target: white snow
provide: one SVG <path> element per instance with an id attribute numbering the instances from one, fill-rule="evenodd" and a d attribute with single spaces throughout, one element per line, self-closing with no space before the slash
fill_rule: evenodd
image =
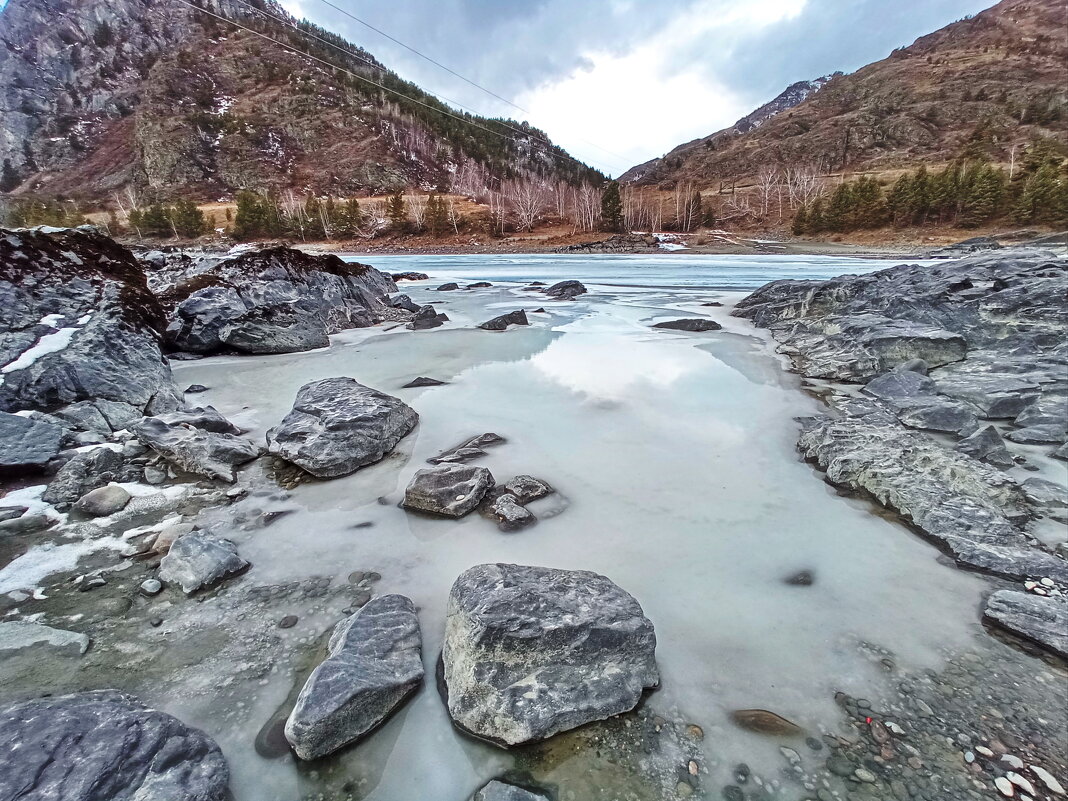
<path id="1" fill-rule="evenodd" d="M 671 251 L 675 251 L 687 249 L 686 246 L 681 244 L 668 242 L 660 242 L 658 246 L 661 250 Z"/>
<path id="2" fill-rule="evenodd" d="M 38 324 L 46 325 L 53 328 L 56 328 L 58 323 L 64 319 L 64 315 L 60 314 L 48 314 L 41 318 Z"/>
<path id="3" fill-rule="evenodd" d="M 77 320 L 78 326 L 61 328 L 55 332 L 43 335 L 35 344 L 25 351 L 15 360 L 0 368 L 0 374 L 5 374 L 30 367 L 40 359 L 46 356 L 63 350 L 68 347 L 74 336 L 91 318 L 92 314 L 87 314 Z M 0 386 L 4 382 L 0 376 Z M 51 318 L 58 315 L 50 315 Z"/>
<path id="4" fill-rule="evenodd" d="M 28 510 L 23 514 L 28 515 L 43 513 L 55 519 L 64 520 L 65 516 L 55 511 L 51 505 L 40 498 L 46 489 L 48 485 L 42 484 L 10 491 L 0 499 L 0 505 L 7 507 L 25 506 Z"/>
<path id="5" fill-rule="evenodd" d="M 35 593 L 39 591 L 38 584 L 46 577 L 56 572 L 73 570 L 80 559 L 87 555 L 103 549 L 120 550 L 126 545 L 121 539 L 110 537 L 59 544 L 49 543 L 32 548 L 0 570 L 0 594 L 34 587 Z"/>

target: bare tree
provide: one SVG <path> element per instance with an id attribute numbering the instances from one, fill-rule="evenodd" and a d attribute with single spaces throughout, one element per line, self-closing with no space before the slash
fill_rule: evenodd
<path id="1" fill-rule="evenodd" d="M 780 172 L 778 167 L 774 165 L 765 165 L 759 170 L 756 181 L 759 214 L 762 220 L 768 218 L 772 200 L 780 183 Z"/>
<path id="2" fill-rule="evenodd" d="M 548 205 L 549 196 L 546 187 L 540 182 L 530 179 L 518 179 L 506 183 L 503 189 L 517 222 L 519 229 L 527 231 L 532 231 L 535 224 L 541 217 Z"/>
<path id="3" fill-rule="evenodd" d="M 821 166 L 817 165 L 799 165 L 786 168 L 783 174 L 783 181 L 786 190 L 789 206 L 792 210 L 802 206 L 808 206 L 825 193 L 824 182 Z"/>
<path id="4" fill-rule="evenodd" d="M 456 208 L 453 196 L 447 196 L 447 217 L 449 224 L 453 227 L 455 235 L 459 235 L 459 228 L 460 216 Z"/>
<path id="5" fill-rule="evenodd" d="M 385 215 L 382 201 L 368 201 L 361 206 L 362 213 L 353 223 L 353 235 L 363 239 L 373 239 L 376 235 L 387 227 L 388 222 Z"/>
<path id="6" fill-rule="evenodd" d="M 424 231 L 428 198 L 424 195 L 413 195 L 406 198 L 407 208 L 416 230 L 419 231 Z"/>
<path id="7" fill-rule="evenodd" d="M 291 222 L 292 226 L 299 231 L 301 239 L 305 240 L 305 227 L 307 222 L 306 215 L 305 203 L 303 198 L 297 196 L 291 189 L 287 189 L 280 198 L 280 210 L 283 217 Z"/>

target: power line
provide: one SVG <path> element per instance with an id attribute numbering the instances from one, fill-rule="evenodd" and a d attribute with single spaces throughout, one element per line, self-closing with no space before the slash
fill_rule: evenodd
<path id="1" fill-rule="evenodd" d="M 322 2 L 358 23 L 377 33 L 452 75 L 514 108 L 532 117 L 533 113 L 459 73 L 429 56 L 380 29 L 359 18 L 328 0 L 321 0 Z M 615 158 L 621 159 L 624 163 L 629 162 L 629 158 L 606 149 L 586 139 L 579 137 L 581 141 Z"/>

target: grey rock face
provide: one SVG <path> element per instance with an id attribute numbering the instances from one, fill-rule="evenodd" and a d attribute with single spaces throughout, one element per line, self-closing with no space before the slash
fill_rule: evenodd
<path id="1" fill-rule="evenodd" d="M 965 438 L 956 444 L 955 449 L 974 458 L 999 467 L 1008 467 L 1014 464 L 1012 456 L 1007 449 L 1002 438 L 994 426 L 988 425 Z"/>
<path id="2" fill-rule="evenodd" d="M 0 654 L 9 653 L 26 649 L 40 647 L 75 654 L 85 654 L 91 641 L 87 635 L 24 621 L 0 621 Z M 0 762 L 0 790 L 3 790 L 3 773 L 2 762 Z"/>
<path id="3" fill-rule="evenodd" d="M 235 470 L 237 466 L 248 462 L 260 455 L 260 447 L 241 437 L 207 431 L 186 423 L 180 423 L 172 426 L 157 418 L 144 418 L 130 428 L 139 440 L 181 471 L 231 482 L 235 481 Z"/>
<path id="4" fill-rule="evenodd" d="M 494 779 L 481 788 L 471 797 L 471 801 L 548 801 L 548 796 L 543 794 L 530 791 L 512 784 Z"/>
<path id="5" fill-rule="evenodd" d="M 64 430 L 56 425 L 0 411 L 0 474 L 6 474 L 40 471 L 59 454 Z"/>
<path id="6" fill-rule="evenodd" d="M 963 403 L 946 400 L 934 400 L 907 406 L 899 410 L 897 416 L 902 423 L 912 428 L 952 433 L 974 430 L 978 422 L 977 416 L 971 407 Z"/>
<path id="7" fill-rule="evenodd" d="M 414 313 L 420 311 L 420 306 L 413 301 L 407 294 L 400 294 L 389 299 L 391 307 L 400 309 Z"/>
<path id="8" fill-rule="evenodd" d="M 905 370 L 896 370 L 884 374 L 868 382 L 862 391 L 867 395 L 886 400 L 905 398 L 912 398 L 916 396 L 931 395 L 935 393 L 935 382 L 921 373 Z"/>
<path id="9" fill-rule="evenodd" d="M 223 801 L 227 796 L 229 770 L 219 747 L 204 732 L 188 727 L 175 718 L 144 706 L 131 696 L 112 690 L 103 690 L 35 700 L 10 706 L 0 712 L 0 729 L 6 733 L 0 745 L 0 792 L 5 798 L 38 799 L 53 801 Z"/>
<path id="10" fill-rule="evenodd" d="M 227 576 L 245 569 L 249 563 L 238 555 L 235 544 L 228 540 L 214 537 L 204 532 L 194 531 L 178 537 L 172 544 L 160 563 L 159 576 L 162 581 L 179 584 L 187 595 L 200 589 L 209 586 Z"/>
<path id="11" fill-rule="evenodd" d="M 454 582 L 449 599 L 442 660 L 449 713 L 457 726 L 504 747 L 536 741 L 590 722 L 607 718 L 634 708 L 645 689 L 659 684 L 653 627 L 634 598 L 603 576 L 591 572 L 502 564 L 482 564 L 466 571 Z"/>
<path id="12" fill-rule="evenodd" d="M 1037 644 L 1068 660 L 1068 602 L 1062 597 L 1044 597 L 1029 593 L 1000 589 L 988 598 L 984 612 L 986 620 Z"/>
<path id="13" fill-rule="evenodd" d="M 489 509 L 489 514 L 497 520 L 499 529 L 506 532 L 515 531 L 537 523 L 536 516 L 521 505 L 515 495 L 507 492 L 495 498 Z"/>
<path id="14" fill-rule="evenodd" d="M 152 404 L 162 412 L 177 405 L 177 393 L 159 343 L 164 320 L 159 303 L 148 289 L 142 269 L 129 251 L 90 228 L 46 232 L 42 230 L 1 231 L 0 241 L 0 364 L 6 365 L 0 389 L 0 412 L 27 409 L 61 410 L 65 406 L 85 401 L 110 401 L 131 406 L 140 417 Z M 107 412 L 100 408 L 90 411 L 92 426 L 106 430 Z"/>
<path id="15" fill-rule="evenodd" d="M 1029 426 L 1011 431 L 1006 434 L 1006 439 L 1015 442 L 1025 444 L 1061 444 L 1067 439 L 1064 424 L 1053 423 Z"/>
<path id="16" fill-rule="evenodd" d="M 350 378 L 338 377 L 308 383 L 298 391 L 293 409 L 278 425 L 267 432 L 268 450 L 319 478 L 332 478 L 349 474 L 364 466 L 381 460 L 413 429 L 419 419 L 417 413 L 399 399 L 362 385 Z"/>
<path id="17" fill-rule="evenodd" d="M 524 505 L 532 501 L 546 496 L 554 492 L 553 488 L 543 481 L 528 475 L 518 475 L 504 485 L 505 490 L 515 496 L 518 502 Z"/>
<path id="18" fill-rule="evenodd" d="M 718 323 L 712 320 L 704 318 L 687 318 L 656 323 L 651 327 L 655 328 L 693 332 L 704 332 L 717 330 L 721 330 L 722 326 Z"/>
<path id="19" fill-rule="evenodd" d="M 346 263 L 334 255 L 310 255 L 283 246 L 245 253 L 224 260 L 204 259 L 192 264 L 182 263 L 154 274 L 161 299 L 171 315 L 166 334 L 173 348 L 194 353 L 210 353 L 226 349 L 253 354 L 299 352 L 329 345 L 328 335 L 348 328 L 368 326 L 380 320 L 390 307 L 387 294 L 397 290 L 392 278 L 366 265 Z"/>
<path id="20" fill-rule="evenodd" d="M 431 464 L 454 463 L 463 463 L 486 455 L 485 448 L 504 443 L 506 439 L 492 432 L 489 432 L 475 436 L 444 452 L 427 460 Z"/>
<path id="21" fill-rule="evenodd" d="M 80 498 L 74 505 L 74 510 L 93 516 L 107 516 L 119 511 L 125 507 L 131 499 L 130 492 L 116 485 L 108 485 L 91 490 Z"/>
<path id="22" fill-rule="evenodd" d="M 559 300 L 572 300 L 579 295 L 587 293 L 587 289 L 580 281 L 574 280 L 565 280 L 554 284 L 543 290 L 545 294 L 552 298 Z"/>
<path id="23" fill-rule="evenodd" d="M 198 407 L 185 406 L 175 411 L 157 415 L 157 418 L 172 427 L 182 425 L 188 425 L 206 431 L 216 433 L 238 435 L 242 433 L 240 429 L 227 419 L 212 406 Z"/>
<path id="24" fill-rule="evenodd" d="M 494 484 L 493 476 L 488 469 L 470 465 L 447 464 L 417 471 L 406 489 L 402 505 L 409 509 L 455 518 L 462 517 L 477 507 L 486 493 Z"/>
<path id="25" fill-rule="evenodd" d="M 492 331 L 503 331 L 507 329 L 509 325 L 520 325 L 525 326 L 529 324 L 525 311 L 521 309 L 494 318 L 479 325 L 480 329 Z"/>
<path id="26" fill-rule="evenodd" d="M 417 689 L 424 676 L 421 654 L 421 634 L 415 608 L 410 599 L 399 595 L 386 595 L 371 600 L 352 616 L 338 624 L 330 638 L 328 657 L 313 671 L 302 689 L 285 727 L 285 736 L 299 757 L 308 760 L 324 756 L 366 735 L 380 724 Z"/>

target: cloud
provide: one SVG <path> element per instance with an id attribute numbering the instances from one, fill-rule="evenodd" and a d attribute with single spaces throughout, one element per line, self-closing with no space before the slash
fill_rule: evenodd
<path id="1" fill-rule="evenodd" d="M 655 5 L 643 0 L 421 0 L 357 6 L 352 0 L 330 1 L 522 107 L 527 114 L 496 100 L 317 0 L 283 0 L 286 7 L 366 48 L 403 77 L 486 115 L 528 119 L 577 156 L 611 174 L 664 153 L 676 145 L 727 126 L 795 81 L 817 77 L 837 70 L 852 71 L 956 19 L 989 6 L 991 0 L 659 0 Z"/>

